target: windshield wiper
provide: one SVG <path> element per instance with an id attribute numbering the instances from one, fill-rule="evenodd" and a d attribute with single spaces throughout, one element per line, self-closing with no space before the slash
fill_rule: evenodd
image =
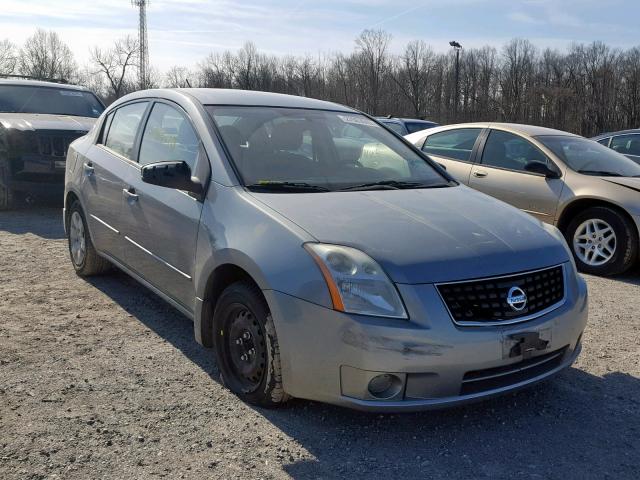
<path id="1" fill-rule="evenodd" d="M 304 182 L 271 181 L 261 181 L 257 183 L 246 185 L 246 188 L 254 190 L 274 191 L 303 192 L 330 192 L 329 188 L 318 185 L 315 185 Z"/>
<path id="2" fill-rule="evenodd" d="M 620 177 L 624 175 L 619 174 L 619 173 L 606 171 L 592 170 L 578 170 L 578 173 L 589 175 L 606 176 L 611 176 Z"/>
<path id="3" fill-rule="evenodd" d="M 419 182 L 406 181 L 388 180 L 382 180 L 382 181 L 359 184 L 339 189 L 340 191 L 357 190 L 365 190 L 388 189 L 400 189 L 423 188 L 429 187 L 429 185 Z"/>

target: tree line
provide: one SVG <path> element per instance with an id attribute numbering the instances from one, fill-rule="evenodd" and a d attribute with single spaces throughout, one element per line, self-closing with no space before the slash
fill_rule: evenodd
<path id="1" fill-rule="evenodd" d="M 502 121 L 541 125 L 589 136 L 605 131 L 640 127 L 640 47 L 617 49 L 600 42 L 573 44 L 563 51 L 549 48 L 539 50 L 527 39 L 514 39 L 498 49 L 491 46 L 466 48 L 460 52 L 457 76 L 454 51 L 439 53 L 420 39 L 409 42 L 398 55 L 390 51 L 391 35 L 381 30 L 365 30 L 356 38 L 352 52 L 299 56 L 279 56 L 262 53 L 251 41 L 238 50 L 212 53 L 192 67 L 174 66 L 163 74 L 152 68 L 149 78 L 142 82 L 137 77 L 138 45 L 134 37 L 119 38 L 109 49 L 92 48 L 87 65 L 78 66 L 71 50 L 54 31 L 37 30 L 20 48 L 7 40 L 0 41 L 0 75 L 19 74 L 45 79 L 60 78 L 90 87 L 108 103 L 141 87 L 204 87 L 261 90 L 313 97 L 345 104 L 371 114 L 423 118 L 445 123 L 476 121 Z"/>

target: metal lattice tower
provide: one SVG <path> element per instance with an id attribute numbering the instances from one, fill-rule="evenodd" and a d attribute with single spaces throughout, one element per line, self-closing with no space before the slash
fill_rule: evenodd
<path id="1" fill-rule="evenodd" d="M 139 8 L 139 80 L 141 89 L 147 89 L 149 77 L 148 65 L 149 61 L 148 44 L 146 17 L 146 7 L 150 0 L 131 0 L 132 5 Z"/>

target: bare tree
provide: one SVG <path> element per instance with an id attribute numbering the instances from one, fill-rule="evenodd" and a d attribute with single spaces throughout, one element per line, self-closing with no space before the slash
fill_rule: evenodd
<path id="1" fill-rule="evenodd" d="M 105 50 L 95 47 L 90 51 L 91 61 L 95 68 L 95 73 L 100 74 L 105 76 L 110 87 L 108 95 L 112 99 L 116 99 L 122 96 L 130 90 L 136 89 L 133 85 L 134 81 L 131 77 L 131 69 L 137 65 L 139 50 L 138 41 L 129 35 L 116 41 L 113 47 Z"/>
<path id="2" fill-rule="evenodd" d="M 29 37 L 25 42 L 19 53 L 19 65 L 20 73 L 40 79 L 57 79 L 72 80 L 77 71 L 77 67 L 72 53 L 69 47 L 64 43 L 56 32 L 38 29 L 33 36 Z"/>
<path id="3" fill-rule="evenodd" d="M 16 68 L 18 60 L 17 50 L 16 46 L 7 39 L 3 39 L 5 40 L 0 41 L 0 75 L 2 74 L 6 75 L 13 74 Z"/>
<path id="4" fill-rule="evenodd" d="M 368 113 L 375 114 L 379 113 L 380 95 L 384 77 L 390 67 L 390 62 L 388 56 L 388 47 L 391 39 L 391 35 L 381 30 L 364 30 L 356 40 L 357 61 L 360 84 L 365 94 L 363 97 L 364 108 Z"/>
<path id="5" fill-rule="evenodd" d="M 190 72 L 188 68 L 179 66 L 174 66 L 169 69 L 165 75 L 165 79 L 164 84 L 169 88 L 186 88 L 196 86 L 192 73 Z"/>
<path id="6" fill-rule="evenodd" d="M 528 89 L 532 86 L 531 84 L 536 50 L 530 41 L 523 39 L 514 39 L 505 46 L 503 50 L 503 56 L 504 60 L 500 82 L 502 93 L 502 111 L 506 121 L 523 121 L 526 114 Z"/>
<path id="7" fill-rule="evenodd" d="M 353 51 L 317 56 L 274 56 L 260 52 L 254 43 L 248 42 L 239 50 L 210 54 L 192 70 L 185 66 L 173 66 L 162 77 L 157 69 L 151 69 L 152 85 L 253 89 L 308 96 L 338 102 L 375 114 L 389 113 L 400 116 L 425 117 L 443 123 L 462 121 L 497 121 L 504 120 L 544 125 L 585 135 L 640 126 L 640 46 L 623 51 L 611 48 L 600 42 L 573 45 L 564 51 L 547 49 L 540 52 L 526 39 L 515 39 L 507 43 L 499 53 L 494 47 L 466 48 L 460 62 L 459 90 L 454 80 L 454 57 L 448 52 L 436 53 L 421 40 L 409 42 L 399 56 L 389 52 L 390 34 L 380 30 L 366 30 L 356 37 Z M 131 36 L 120 39 L 109 49 L 92 48 L 90 65 L 78 69 L 69 49 L 54 32 L 39 30 L 19 49 L 7 40 L 0 41 L 0 75 L 18 72 L 40 78 L 63 77 L 87 86 L 99 94 L 108 102 L 138 88 L 134 67 L 138 60 L 138 44 Z"/>
<path id="8" fill-rule="evenodd" d="M 413 115 L 419 118 L 425 116 L 433 96 L 429 90 L 430 83 L 430 79 L 435 60 L 435 55 L 432 49 L 428 47 L 422 40 L 410 42 L 406 47 L 403 54 L 399 60 L 399 64 L 396 68 L 393 78 L 403 94 L 411 104 L 413 111 Z"/>

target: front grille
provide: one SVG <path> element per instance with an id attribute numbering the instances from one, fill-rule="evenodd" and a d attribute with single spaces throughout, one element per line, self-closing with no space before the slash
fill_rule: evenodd
<path id="1" fill-rule="evenodd" d="M 438 290 L 448 309 L 454 321 L 462 325 L 479 325 L 506 322 L 511 323 L 519 320 L 523 320 L 559 305 L 563 300 L 565 295 L 564 274 L 562 265 L 541 270 L 514 275 L 463 282 L 443 284 L 437 285 Z M 510 290 L 515 287 L 522 290 L 527 298 L 526 305 L 522 308 L 522 303 L 515 304 L 517 308 L 512 307 L 507 301 Z"/>
<path id="2" fill-rule="evenodd" d="M 41 156 L 65 158 L 68 150 L 69 144 L 79 137 L 83 135 L 83 133 L 68 133 L 62 134 L 57 133 L 53 134 L 38 134 L 37 139 L 38 151 Z"/>
<path id="3" fill-rule="evenodd" d="M 525 381 L 530 380 L 551 371 L 561 365 L 568 347 L 568 345 L 558 350 L 542 355 L 527 359 L 517 363 L 505 366 L 467 372 L 464 376 L 460 392 L 461 395 L 465 395 L 484 392 L 510 386 Z"/>

